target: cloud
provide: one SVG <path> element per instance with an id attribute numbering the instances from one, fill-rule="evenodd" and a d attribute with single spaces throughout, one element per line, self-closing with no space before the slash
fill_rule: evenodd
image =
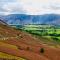
<path id="1" fill-rule="evenodd" d="M 13 3 L 10 3 L 6 4 L 2 7 L 4 11 L 5 9 L 6 12 L 13 13 L 21 13 L 22 14 L 27 12 L 24 10 L 23 11 L 23 6 L 19 3 L 15 3 L 17 2 Z"/>
<path id="2" fill-rule="evenodd" d="M 17 0 L 15 0 L 0 0 L 0 2 L 13 2 Z"/>
<path id="3" fill-rule="evenodd" d="M 4 9 L 4 6 L 8 4 L 9 3 L 13 3 L 17 1 L 15 0 L 0 0 L 0 15 L 4 15 L 9 14 L 11 13 L 6 9 L 7 7 Z"/>
<path id="4" fill-rule="evenodd" d="M 28 11 L 27 12 L 27 14 L 40 14 L 38 15 L 43 14 L 53 13 L 60 14 L 59 11 L 60 13 L 60 0 L 17 0 L 19 3 L 20 1 L 23 6 L 24 10 Z"/>
<path id="5" fill-rule="evenodd" d="M 14 13 L 27 14 L 36 15 L 37 14 L 41 15 L 39 14 L 48 14 L 53 13 L 60 14 L 60 0 L 0 0 L 0 4 L 1 8 L 0 6 L 0 12 L 2 12 L 6 14 L 8 13 L 11 14 L 9 13 Z"/>

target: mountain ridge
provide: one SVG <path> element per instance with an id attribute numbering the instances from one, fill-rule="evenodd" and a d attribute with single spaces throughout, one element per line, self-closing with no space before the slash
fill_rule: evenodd
<path id="1" fill-rule="evenodd" d="M 60 15 L 56 14 L 50 14 L 38 15 L 31 15 L 19 14 L 9 14 L 11 15 L 1 16 L 0 17 L 1 19 L 5 20 L 6 23 L 11 24 L 22 24 L 20 25 L 27 24 L 53 24 L 60 25 L 59 23 L 60 21 Z"/>
<path id="2" fill-rule="evenodd" d="M 7 25 L 8 25 L 6 22 L 0 19 L 0 24 Z"/>

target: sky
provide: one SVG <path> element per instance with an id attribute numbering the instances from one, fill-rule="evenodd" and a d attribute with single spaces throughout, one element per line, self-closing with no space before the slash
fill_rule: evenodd
<path id="1" fill-rule="evenodd" d="M 13 14 L 22 14 L 35 15 L 49 14 L 60 14 L 60 0 L 0 0 L 0 15 L 4 15 Z"/>

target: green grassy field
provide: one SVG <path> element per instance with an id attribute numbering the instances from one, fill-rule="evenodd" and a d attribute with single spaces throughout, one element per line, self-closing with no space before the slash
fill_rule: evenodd
<path id="1" fill-rule="evenodd" d="M 56 27 L 53 25 L 25 25 L 23 28 L 23 30 L 34 35 L 41 36 L 46 38 L 51 39 L 58 41 L 60 41 L 60 28 Z"/>

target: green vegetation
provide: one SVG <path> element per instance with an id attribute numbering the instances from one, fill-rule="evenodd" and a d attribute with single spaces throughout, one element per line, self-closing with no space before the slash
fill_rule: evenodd
<path id="1" fill-rule="evenodd" d="M 20 26 L 20 27 L 16 29 L 21 30 L 29 33 L 37 37 L 41 37 L 46 38 L 48 39 L 45 39 L 45 44 L 47 42 L 51 42 L 49 41 L 54 42 L 54 44 L 58 43 L 57 44 L 59 43 L 60 45 L 60 26 L 54 25 L 47 25 L 41 24 L 43 25 L 35 24 L 28 24 L 30 25 L 25 25 L 21 28 L 20 29 L 21 25 Z M 17 27 L 16 25 L 15 27 Z M 43 41 L 44 41 L 44 40 L 43 39 Z"/>
<path id="2" fill-rule="evenodd" d="M 21 29 L 29 33 L 37 36 L 41 36 L 45 38 L 52 39 L 56 41 L 58 41 L 59 40 L 60 42 L 60 27 L 59 26 L 51 25 L 23 25 L 25 26 Z"/>

